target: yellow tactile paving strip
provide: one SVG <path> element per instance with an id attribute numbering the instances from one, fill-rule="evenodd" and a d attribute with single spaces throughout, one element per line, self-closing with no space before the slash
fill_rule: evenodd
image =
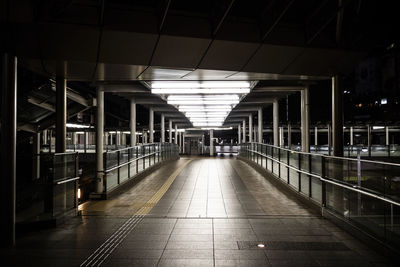
<path id="1" fill-rule="evenodd" d="M 191 159 L 186 162 L 173 173 L 172 174 L 163 185 L 153 196 L 143 207 L 136 212 L 136 215 L 145 215 L 149 213 L 150 211 L 158 202 L 167 191 L 170 187 L 171 185 L 179 174 L 186 166 L 188 164 L 193 160 Z"/>

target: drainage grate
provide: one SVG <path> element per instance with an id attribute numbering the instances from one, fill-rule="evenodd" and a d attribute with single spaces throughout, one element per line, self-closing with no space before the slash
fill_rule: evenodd
<path id="1" fill-rule="evenodd" d="M 334 251 L 349 250 L 349 248 L 340 242 L 300 242 L 278 241 L 237 241 L 238 246 L 240 250 L 264 249 L 273 250 L 323 250 Z M 263 248 L 258 247 L 258 244 L 263 244 L 266 246 Z"/>

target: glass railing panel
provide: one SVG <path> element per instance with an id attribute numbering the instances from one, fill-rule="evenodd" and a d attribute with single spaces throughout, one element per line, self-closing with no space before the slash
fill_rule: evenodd
<path id="1" fill-rule="evenodd" d="M 319 175 L 322 175 L 322 156 L 315 155 L 311 155 L 311 173 Z"/>
<path id="2" fill-rule="evenodd" d="M 125 181 L 129 178 L 128 171 L 129 167 L 130 166 L 126 165 L 124 166 L 123 166 L 119 169 L 120 173 L 120 183 L 124 182 Z"/>
<path id="3" fill-rule="evenodd" d="M 309 194 L 310 189 L 309 191 L 310 180 L 310 176 L 302 173 L 303 174 L 300 174 L 301 185 L 300 188 L 300 192 L 306 195 L 310 195 Z"/>
<path id="4" fill-rule="evenodd" d="M 105 154 L 106 158 L 106 169 L 109 169 L 118 166 L 118 153 L 115 151 L 111 151 L 113 152 L 108 152 Z"/>
<path id="5" fill-rule="evenodd" d="M 287 181 L 288 177 L 287 167 L 283 165 L 281 165 L 280 168 L 280 178 L 286 181 Z"/>
<path id="6" fill-rule="evenodd" d="M 118 168 L 107 173 L 107 178 L 106 176 L 107 182 L 107 191 L 108 191 L 114 188 L 118 185 Z"/>
<path id="7" fill-rule="evenodd" d="M 298 154 L 298 155 L 300 158 L 300 169 L 304 171 L 309 172 L 310 170 L 310 156 L 307 154 Z"/>
<path id="8" fill-rule="evenodd" d="M 290 150 L 289 157 L 289 162 L 290 166 L 297 168 L 299 167 L 299 154 L 295 152 L 291 151 Z"/>
<path id="9" fill-rule="evenodd" d="M 311 198 L 319 203 L 322 203 L 322 183 L 320 179 L 315 177 L 311 177 Z"/>
<path id="10" fill-rule="evenodd" d="M 348 191 L 343 188 L 327 183 L 326 186 L 326 206 L 340 216 L 348 217 Z"/>
<path id="11" fill-rule="evenodd" d="M 119 163 L 122 164 L 128 162 L 129 158 L 129 149 L 123 149 L 119 151 Z"/>

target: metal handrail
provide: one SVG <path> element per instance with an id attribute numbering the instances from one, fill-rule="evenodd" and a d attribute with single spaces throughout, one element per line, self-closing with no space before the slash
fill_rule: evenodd
<path id="1" fill-rule="evenodd" d="M 103 171 L 105 173 L 106 173 L 110 172 L 114 170 L 130 164 L 135 161 L 139 160 L 143 158 L 145 158 L 152 155 L 162 152 L 162 150 L 159 151 L 150 153 L 140 157 L 134 158 L 133 159 L 129 161 L 113 167 Z"/>
<path id="2" fill-rule="evenodd" d="M 359 186 L 354 186 L 346 185 L 345 183 L 341 182 L 337 182 L 330 179 L 325 178 L 320 175 L 305 171 L 300 168 L 301 167 L 297 168 L 283 162 L 279 161 L 279 160 L 267 155 L 254 150 L 248 149 L 247 150 L 247 151 L 252 152 L 267 158 L 291 169 L 301 173 L 307 175 L 318 178 L 322 181 L 339 186 L 340 187 L 360 193 L 389 203 L 398 206 L 400 206 L 400 202 L 397 202 L 388 198 L 381 196 L 377 194 L 366 191 L 366 189 L 362 190 L 357 187 Z M 315 155 L 322 156 L 324 155 L 318 154 Z"/>
<path id="3" fill-rule="evenodd" d="M 292 150 L 285 148 L 268 144 L 259 143 L 253 142 L 249 143 L 242 144 L 240 145 L 253 144 L 261 145 L 265 146 L 282 150 L 291 152 L 292 153 L 302 154 L 306 155 L 317 156 L 328 158 L 344 160 L 357 161 L 359 160 L 356 158 L 340 157 L 336 156 L 324 155 L 323 154 L 307 152 Z M 395 163 L 380 161 L 375 161 L 363 159 L 359 159 L 361 162 L 379 164 L 400 167 L 400 163 Z"/>

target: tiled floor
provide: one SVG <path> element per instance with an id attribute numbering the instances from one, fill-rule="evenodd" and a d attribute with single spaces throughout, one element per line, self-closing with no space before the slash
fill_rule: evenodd
<path id="1" fill-rule="evenodd" d="M 18 244 L 15 249 L 1 252 L 10 265 L 43 266 L 78 266 L 104 244 L 108 244 L 109 248 L 96 263 L 105 266 L 354 266 L 376 266 L 389 265 L 384 259 L 348 234 L 303 205 L 294 197 L 287 193 L 279 191 L 274 184 L 270 182 L 246 164 L 236 159 L 216 159 L 196 158 L 186 165 L 163 196 L 145 217 L 134 215 L 162 186 L 176 169 L 186 163 L 189 159 L 183 159 L 166 165 L 153 173 L 129 190 L 111 200 L 87 203 L 82 208 L 84 216 L 75 219 L 57 229 L 42 231 L 18 239 Z M 118 237 L 118 242 L 105 241 L 110 237 Z M 265 248 L 259 248 L 257 244 L 263 244 Z"/>

